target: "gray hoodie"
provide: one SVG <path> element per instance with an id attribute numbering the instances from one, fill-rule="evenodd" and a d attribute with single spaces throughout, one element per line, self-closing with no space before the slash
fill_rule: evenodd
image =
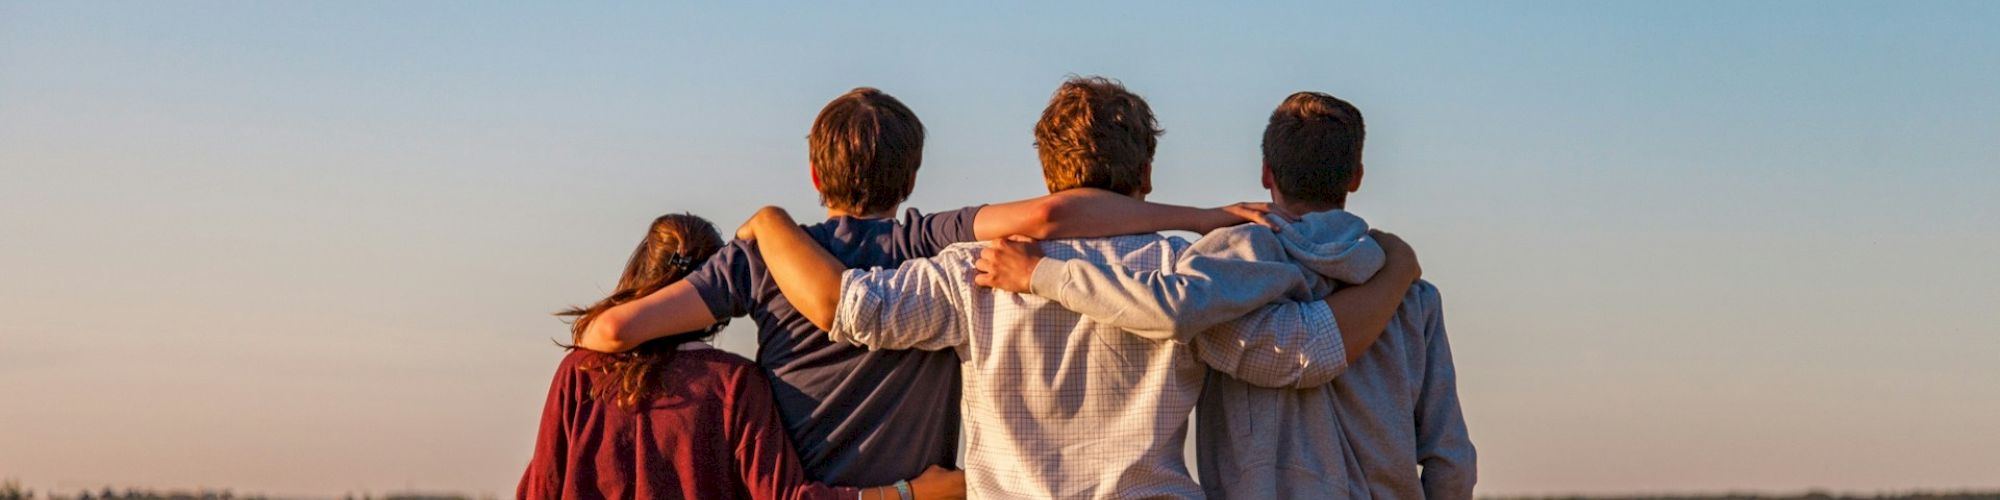
<path id="1" fill-rule="evenodd" d="M 1221 372 L 1211 371 L 1198 406 L 1197 454 L 1204 493 L 1213 498 L 1470 498 L 1476 478 L 1475 456 L 1457 399 L 1453 367 L 1436 287 L 1421 281 L 1413 285 L 1379 341 L 1350 367 L 1338 347 L 1325 350 L 1331 357 L 1311 360 L 1321 368 L 1304 371 L 1286 387 L 1261 387 Z M 1312 213 L 1295 222 L 1278 221 L 1279 233 L 1251 224 L 1216 231 L 1185 257 L 1176 274 L 1146 273 L 1073 261 L 1045 261 L 1036 269 L 1032 291 L 1086 316 L 1140 333 L 1168 329 L 1177 341 L 1194 340 L 1197 347 L 1218 341 L 1178 327 L 1207 328 L 1217 315 L 1241 315 L 1252 324 L 1273 308 L 1249 310 L 1211 297 L 1241 295 L 1243 290 L 1269 287 L 1272 283 L 1244 283 L 1243 277 L 1203 273 L 1202 259 L 1240 258 L 1289 261 L 1301 266 L 1301 278 L 1288 284 L 1283 300 L 1317 302 L 1343 283 L 1360 283 L 1382 267 L 1383 251 L 1368 235 L 1365 221 L 1343 210 Z M 1338 346 L 1338 330 L 1323 332 Z"/>

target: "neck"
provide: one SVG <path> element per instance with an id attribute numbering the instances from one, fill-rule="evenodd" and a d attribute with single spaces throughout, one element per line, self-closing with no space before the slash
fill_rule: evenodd
<path id="1" fill-rule="evenodd" d="M 880 219 L 893 218 L 896 210 L 894 206 L 884 211 L 869 213 L 857 213 L 841 209 L 828 208 L 827 211 L 828 218 L 845 217 L 849 217 L 865 219 Z"/>
<path id="2" fill-rule="evenodd" d="M 1280 200 L 1276 202 L 1277 207 L 1284 212 L 1297 216 L 1302 216 L 1313 213 L 1344 209 L 1344 204 L 1338 203 L 1313 203 L 1289 202 Z"/>

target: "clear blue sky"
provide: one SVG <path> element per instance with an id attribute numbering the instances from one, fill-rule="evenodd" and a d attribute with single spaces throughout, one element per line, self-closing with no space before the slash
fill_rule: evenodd
<path id="1" fill-rule="evenodd" d="M 856 85 L 879 86 L 913 106 L 931 133 L 914 207 L 941 209 L 1041 194 L 1029 129 L 1049 93 L 1067 73 L 1112 75 L 1150 99 L 1166 130 L 1156 163 L 1156 200 L 1205 205 L 1259 199 L 1257 139 L 1267 112 L 1292 90 L 1324 90 L 1356 102 L 1370 121 L 1367 183 L 1350 208 L 1413 241 L 1444 295 L 1485 493 L 2000 486 L 2000 90 L 2000 3 L 1611 2 L 1354 5 L 1038 4 L 984 8 L 905 4 L 690 7 L 647 4 L 0 2 L 0 318 L 0 474 L 64 492 L 110 484 L 316 494 L 420 488 L 509 493 L 524 463 L 564 326 L 545 313 L 601 296 L 652 216 L 690 210 L 731 228 L 762 203 L 814 211 L 802 137 L 824 101 Z M 740 352 L 751 340 L 740 325 L 720 342 Z"/>

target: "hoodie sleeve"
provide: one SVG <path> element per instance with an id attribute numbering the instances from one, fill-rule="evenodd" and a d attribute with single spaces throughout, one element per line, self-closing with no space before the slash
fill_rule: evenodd
<path id="1" fill-rule="evenodd" d="M 1046 258 L 1035 267 L 1030 291 L 1092 319 L 1150 339 L 1185 341 L 1196 334 L 1294 293 L 1307 300 L 1311 284 L 1302 268 L 1284 259 L 1284 247 L 1266 227 L 1246 225 L 1216 231 L 1178 253 L 1158 271 L 1138 272 L 1116 265 Z"/>
<path id="2" fill-rule="evenodd" d="M 1325 301 L 1313 300 L 1305 302 L 1284 302 L 1265 306 L 1240 318 L 1225 322 L 1196 336 L 1193 341 L 1194 352 L 1204 364 L 1215 370 L 1252 385 L 1278 389 L 1300 389 L 1321 386 L 1330 383 L 1348 368 L 1345 349 L 1333 311 Z"/>
<path id="3" fill-rule="evenodd" d="M 1477 479 L 1476 452 L 1470 438 L 1456 391 L 1455 370 L 1442 316 L 1441 300 L 1435 286 L 1420 280 L 1412 291 L 1425 306 L 1423 359 L 1421 365 L 1422 384 L 1414 417 L 1416 426 L 1418 459 L 1422 469 L 1421 481 L 1427 498 L 1448 499 L 1470 499 Z"/>

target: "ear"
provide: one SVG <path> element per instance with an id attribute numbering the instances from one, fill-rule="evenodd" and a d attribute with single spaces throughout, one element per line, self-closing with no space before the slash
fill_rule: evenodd
<path id="1" fill-rule="evenodd" d="M 822 186 L 820 178 L 814 165 L 809 162 L 808 167 L 812 183 L 816 192 L 822 192 Z"/>
<path id="2" fill-rule="evenodd" d="M 1275 189 L 1274 175 L 1268 163 L 1263 161 L 1261 171 L 1261 179 L 1262 187 L 1268 190 Z"/>
<path id="3" fill-rule="evenodd" d="M 1153 170 L 1152 165 L 1149 163 L 1144 166 L 1140 189 L 1138 194 L 1142 196 L 1150 194 L 1153 190 L 1151 179 Z"/>
<path id="4" fill-rule="evenodd" d="M 1345 191 L 1351 193 L 1356 192 L 1360 189 L 1365 172 L 1364 166 L 1357 163 L 1355 170 L 1351 178 L 1345 187 Z"/>

